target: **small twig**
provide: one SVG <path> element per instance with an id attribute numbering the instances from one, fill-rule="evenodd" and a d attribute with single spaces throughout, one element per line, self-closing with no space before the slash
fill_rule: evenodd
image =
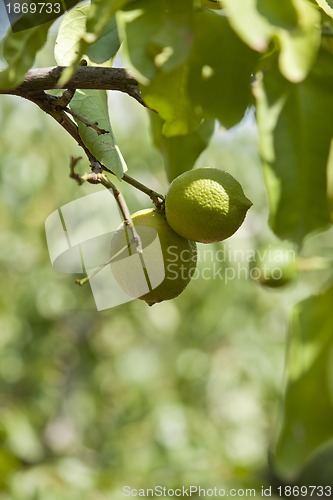
<path id="1" fill-rule="evenodd" d="M 157 208 L 163 208 L 165 200 L 163 195 L 155 191 L 128 175 L 128 174 L 124 173 L 122 179 L 125 182 L 136 188 L 149 196 Z M 116 175 L 111 170 L 104 165 L 100 163 L 103 170 L 112 174 L 112 175 Z"/>
<path id="2" fill-rule="evenodd" d="M 137 234 L 132 221 L 129 209 L 122 194 L 114 184 L 110 180 L 104 173 L 99 174 L 93 173 L 87 173 L 80 177 L 83 182 L 86 181 L 95 184 L 101 184 L 109 190 L 111 190 L 120 210 L 123 219 L 126 226 L 127 226 L 131 229 L 133 241 L 137 240 L 138 244 L 137 248 L 138 252 L 142 252 L 141 242 L 138 234 Z"/>
<path id="3" fill-rule="evenodd" d="M 81 159 L 81 157 L 72 157 L 71 155 L 70 160 L 70 172 L 69 177 L 74 180 L 79 184 L 77 185 L 81 185 L 85 182 L 84 181 L 80 175 L 75 172 L 75 168 L 77 164 Z"/>
<path id="4" fill-rule="evenodd" d="M 96 159 L 96 158 L 86 146 L 81 138 L 76 124 L 67 114 L 65 110 L 58 107 L 58 99 L 44 92 L 38 92 L 40 93 L 29 94 L 24 97 L 38 105 L 42 110 L 54 118 L 74 139 L 83 149 L 88 158 L 92 168 L 92 172 L 98 174 L 102 173 L 103 170 L 112 174 L 115 175 L 112 171 Z M 148 195 L 151 199 L 157 208 L 163 208 L 164 202 L 164 196 L 151 189 L 125 173 L 122 178 L 122 180 Z"/>
<path id="5" fill-rule="evenodd" d="M 40 92 L 36 93 L 30 93 L 26 95 L 21 96 L 33 102 L 54 119 L 65 129 L 82 148 L 87 156 L 92 166 L 97 160 L 84 143 L 81 138 L 76 124 L 68 115 L 63 109 L 58 106 L 58 99 L 54 96 L 48 94 L 44 92 Z"/>
<path id="6" fill-rule="evenodd" d="M 131 243 L 135 243 L 135 251 L 139 256 L 144 274 L 150 291 L 152 288 L 143 256 L 141 240 L 139 235 L 136 231 L 133 223 L 126 203 L 121 193 L 105 174 L 102 173 L 103 169 L 112 173 L 108 168 L 101 164 L 86 146 L 80 136 L 77 125 L 73 121 L 67 114 L 65 110 L 59 107 L 57 98 L 43 92 L 33 92 L 22 96 L 38 105 L 42 110 L 54 118 L 77 142 L 84 150 L 91 164 L 92 172 L 81 177 L 75 173 L 75 167 L 80 158 L 71 158 L 70 169 L 70 177 L 80 184 L 86 181 L 93 183 L 99 183 L 112 190 L 114 196 L 123 217 L 125 226 L 130 230 L 132 237 Z M 124 180 L 130 184 L 136 187 L 150 196 L 156 205 L 161 208 L 164 203 L 164 197 L 129 176 L 125 174 Z M 88 281 L 89 277 L 78 281 L 81 285 Z M 105 267 L 106 263 L 100 268 Z"/>
<path id="7" fill-rule="evenodd" d="M 58 105 L 62 108 L 66 108 L 74 96 L 75 94 L 75 89 L 66 89 L 61 96 L 59 96 L 57 101 Z"/>
<path id="8" fill-rule="evenodd" d="M 125 230 L 129 230 L 131 234 L 131 238 L 130 245 L 135 244 L 135 253 L 137 253 L 140 259 L 141 264 L 148 286 L 150 292 L 152 288 L 144 258 L 141 239 L 135 228 L 126 202 L 122 194 L 106 175 L 102 173 L 97 174 L 93 172 L 79 176 L 74 172 L 75 180 L 77 175 L 81 180 L 81 182 L 86 181 L 93 184 L 101 184 L 109 190 L 111 190 L 121 212 L 125 227 Z M 100 265 L 91 275 L 86 277 L 81 280 L 76 280 L 76 283 L 82 286 L 113 260 L 113 256 L 106 262 Z M 77 161 L 76 161 L 73 168 L 75 168 Z M 71 165 L 72 166 L 74 162 L 72 160 Z"/>
<path id="9" fill-rule="evenodd" d="M 132 177 L 125 173 L 122 178 L 122 180 L 129 184 L 148 195 L 151 199 L 157 208 L 161 208 L 164 204 L 164 196 L 149 188 Z"/>
<path id="10" fill-rule="evenodd" d="M 81 279 L 79 279 L 75 280 L 75 284 L 77 284 L 80 286 L 82 286 L 88 282 L 103 269 L 106 265 L 110 264 L 111 260 L 110 258 L 110 260 L 100 265 L 90 274 Z"/>
<path id="11" fill-rule="evenodd" d="M 98 126 L 98 122 L 92 122 L 83 117 L 75 112 L 71 109 L 67 107 L 64 107 L 63 110 L 70 114 L 76 119 L 80 121 L 86 125 L 86 126 L 91 128 L 95 130 L 96 131 L 98 135 L 106 134 L 111 133 L 107 130 L 103 129 Z"/>

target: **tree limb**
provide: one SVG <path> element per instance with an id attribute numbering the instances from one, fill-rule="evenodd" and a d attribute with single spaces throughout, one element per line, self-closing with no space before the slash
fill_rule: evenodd
<path id="1" fill-rule="evenodd" d="M 41 91 L 39 92 L 23 94 L 21 96 L 36 104 L 37 106 L 54 119 L 67 131 L 84 151 L 90 163 L 93 173 L 97 174 L 101 174 L 103 170 L 114 174 L 112 171 L 98 161 L 81 139 L 77 125 L 68 115 L 65 108 L 59 107 L 59 98 L 58 98 Z M 125 173 L 121 179 L 148 195 L 156 206 L 159 207 L 163 206 L 164 202 L 164 197 L 160 194 L 142 184 Z"/>
<path id="2" fill-rule="evenodd" d="M 74 75 L 62 88 L 74 90 L 77 89 L 114 90 L 120 91 L 126 93 L 138 101 L 140 104 L 145 105 L 138 87 L 138 83 L 134 77 L 128 73 L 128 71 L 122 68 L 97 67 L 89 66 L 80 66 L 77 70 Z M 25 97 L 29 94 L 58 88 L 57 83 L 66 67 L 62 66 L 51 67 L 32 69 L 26 74 L 23 82 L 15 88 L 11 89 L 0 89 L 0 94 L 10 94 Z"/>

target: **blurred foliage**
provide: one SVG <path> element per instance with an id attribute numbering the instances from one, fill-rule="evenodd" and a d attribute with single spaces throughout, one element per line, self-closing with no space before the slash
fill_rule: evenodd
<path id="1" fill-rule="evenodd" d="M 185 1 L 166 12 L 151 0 L 93 0 L 87 19 L 87 29 L 78 42 L 77 58 L 97 44 L 117 9 L 117 16 L 124 54 L 141 83 L 143 92 L 165 121 L 149 120 L 147 112 L 126 95 L 109 95 L 110 120 L 130 174 L 156 191 L 166 192 L 169 180 L 192 165 L 224 168 L 238 179 L 254 205 L 237 235 L 221 244 L 199 246 L 199 269 L 186 291 L 175 300 L 150 307 L 137 300 L 97 314 L 89 284 L 81 289 L 74 284 L 76 276 L 57 274 L 50 265 L 43 225 L 49 214 L 66 203 L 100 189 L 90 185 L 78 186 L 68 178 L 69 158 L 83 153 L 52 120 L 25 100 L 1 95 L 0 199 L 0 500 L 119 500 L 124 485 L 145 489 L 159 484 L 172 488 L 194 484 L 204 487 L 245 488 L 283 484 L 305 484 L 329 481 L 332 467 L 332 325 L 329 312 L 332 299 L 332 267 L 301 271 L 299 278 L 283 291 L 261 289 L 251 278 L 249 264 L 257 247 L 278 241 L 267 225 L 269 195 L 272 227 L 276 233 L 302 243 L 299 257 L 332 260 L 332 228 L 317 232 L 328 223 L 327 179 L 332 200 L 333 187 L 330 116 L 332 106 L 330 94 L 332 49 L 328 41 L 320 40 L 320 13 L 312 1 L 260 2 L 260 10 L 253 2 L 225 1 L 228 17 L 201 9 L 202 1 Z M 8 34 L 1 48 L 6 65 L 0 80 L 2 87 L 19 82 L 46 38 L 46 25 L 39 33 Z M 132 211 L 152 205 L 147 196 L 116 179 Z M 52 65 L 52 32 L 44 51 L 38 55 L 36 65 Z M 254 94 L 257 109 L 258 135 L 251 108 L 250 81 L 257 70 Z M 227 131 L 218 124 L 207 147 L 214 117 L 228 127 L 238 122 L 247 108 L 245 119 Z M 260 168 L 259 152 L 265 168 L 266 191 Z M 203 115 L 209 119 L 201 130 L 198 126 Z M 87 160 L 81 160 L 80 171 L 88 170 Z M 290 307 L 295 306 L 287 335 Z M 286 339 L 289 350 L 284 374 Z M 155 146 L 150 135 L 153 121 Z M 228 46 L 229 54 L 218 41 Z"/>
<path id="2" fill-rule="evenodd" d="M 284 416 L 280 440 L 278 444 L 276 462 L 278 468 L 282 469 L 283 474 L 292 477 L 315 450 L 331 441 L 332 437 L 333 406 L 332 391 L 332 368 L 333 344 L 332 327 L 330 313 L 333 297 L 333 288 L 331 287 L 318 297 L 311 297 L 302 302 L 295 308 L 290 338 L 289 357 L 289 385 L 285 397 Z M 313 399 L 316 401 L 316 411 L 312 410 Z M 317 471 L 317 480 L 320 481 L 319 471 Z M 322 382 L 318 392 L 318 381 Z M 331 456 L 329 464 L 333 464 Z M 323 486 L 329 482 L 322 482 Z"/>
<path id="3" fill-rule="evenodd" d="M 184 294 L 175 300 L 150 307 L 137 300 L 97 314 L 89 285 L 81 289 L 74 284 L 75 276 L 56 274 L 49 263 L 43 226 L 47 216 L 61 205 L 99 189 L 90 185 L 79 187 L 68 178 L 69 155 L 80 155 L 78 148 L 57 125 L 30 104 L 13 97 L 2 97 L 1 118 L 3 132 L 1 138 L 1 223 L 0 360 L 0 451 L 1 500 L 119 499 L 123 485 L 146 488 L 160 483 L 171 488 L 181 485 L 259 487 L 266 482 L 261 472 L 266 466 L 267 448 L 272 436 L 283 379 L 285 332 L 290 304 L 318 289 L 327 275 L 322 272 L 311 273 L 284 293 L 264 291 L 248 278 L 246 257 L 259 243 L 273 239 L 267 224 L 267 206 L 258 164 L 257 139 L 252 116 L 230 132 L 216 131 L 210 146 L 200 157 L 198 164 L 224 167 L 242 182 L 249 197 L 255 201 L 253 210 L 237 235 L 223 244 L 199 245 L 199 272 Z M 149 122 L 145 111 L 126 96 L 110 95 L 111 122 L 132 175 L 159 191 L 166 192 L 167 182 L 161 159 L 149 139 Z M 132 211 L 151 204 L 147 197 L 118 181 Z M 323 247 L 321 241 L 330 241 L 326 233 L 316 238 L 315 250 Z M 29 116 L 29 129 L 24 118 Z"/>

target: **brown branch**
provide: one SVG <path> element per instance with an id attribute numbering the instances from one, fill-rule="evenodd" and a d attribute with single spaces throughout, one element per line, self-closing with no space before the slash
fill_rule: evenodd
<path id="1" fill-rule="evenodd" d="M 39 92 L 23 94 L 21 96 L 29 100 L 34 103 L 58 122 L 73 138 L 83 149 L 89 160 L 92 167 L 97 173 L 101 173 L 103 169 L 101 165 L 87 147 L 86 147 L 79 134 L 78 128 L 74 121 L 68 116 L 64 109 L 61 109 L 58 105 L 58 98 L 41 91 Z"/>
<path id="2" fill-rule="evenodd" d="M 73 138 L 84 151 L 89 160 L 92 170 L 96 174 L 101 174 L 103 170 L 112 173 L 114 176 L 114 173 L 104 165 L 100 163 L 83 142 L 80 136 L 76 123 L 70 118 L 66 112 L 66 108 L 64 109 L 58 106 L 59 98 L 48 94 L 44 92 L 33 93 L 21 96 L 33 102 L 58 122 Z M 122 180 L 148 195 L 157 207 L 162 207 L 164 203 L 164 196 L 149 188 L 125 173 L 122 178 Z M 75 168 L 76 163 L 74 163 Z"/>
<path id="3" fill-rule="evenodd" d="M 140 104 L 145 105 L 138 87 L 138 83 L 134 77 L 128 73 L 127 69 L 119 68 L 85 66 L 80 66 L 76 71 L 74 75 L 62 88 L 73 90 L 78 89 L 113 90 L 120 91 L 125 93 L 137 100 Z M 9 94 L 24 97 L 31 93 L 40 92 L 58 88 L 57 83 L 66 67 L 61 66 L 33 69 L 27 72 L 23 82 L 14 89 L 0 89 L 0 94 Z"/>

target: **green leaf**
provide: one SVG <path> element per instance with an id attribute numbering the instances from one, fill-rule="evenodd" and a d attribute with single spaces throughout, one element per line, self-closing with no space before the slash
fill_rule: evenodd
<path id="1" fill-rule="evenodd" d="M 326 487 L 331 486 L 333 489 L 333 479 L 332 475 L 333 465 L 333 444 L 332 440 L 318 448 L 309 458 L 299 475 L 297 482 L 300 485 L 305 485 L 309 486 L 313 485 Z"/>
<path id="2" fill-rule="evenodd" d="M 90 121 L 98 124 L 99 128 L 110 131 L 109 133 L 98 135 L 96 131 L 77 120 L 80 135 L 84 143 L 98 160 L 112 171 L 118 178 L 122 177 L 127 168 L 124 160 L 114 138 L 110 122 L 108 112 L 107 93 L 103 90 L 77 90 L 70 104 L 71 109 L 81 116 Z"/>
<path id="3" fill-rule="evenodd" d="M 88 47 L 87 54 L 90 60 L 95 63 L 100 64 L 110 59 L 114 58 L 120 47 L 120 42 L 118 34 L 117 26 L 115 17 L 112 17 L 101 32 L 101 33 L 95 42 Z"/>
<path id="4" fill-rule="evenodd" d="M 295 309 L 291 324 L 289 354 L 288 359 L 288 381 L 283 408 L 283 421 L 275 452 L 274 466 L 278 473 L 288 480 L 297 474 L 305 463 L 318 448 L 333 439 L 333 373 L 332 369 L 333 355 L 333 330 L 331 316 L 333 300 L 333 286 L 321 295 L 309 298 L 299 304 Z"/>
<path id="5" fill-rule="evenodd" d="M 168 179 L 170 182 L 176 177 L 185 171 L 191 169 L 202 152 L 207 146 L 214 130 L 214 120 L 206 120 L 193 132 L 187 135 L 172 137 L 167 137 L 162 134 L 163 121 L 156 113 L 151 113 L 150 116 L 152 133 L 153 133 L 154 144 L 160 151 L 164 160 L 164 164 Z"/>
<path id="6" fill-rule="evenodd" d="M 260 52 L 265 52 L 268 48 L 269 42 L 273 32 L 273 27 L 267 19 L 259 11 L 256 0 L 224 0 L 226 11 L 230 24 L 241 39 L 253 49 Z"/>
<path id="7" fill-rule="evenodd" d="M 70 104 L 70 108 L 79 115 L 88 120 L 99 125 L 100 129 L 109 130 L 108 134 L 98 135 L 96 131 L 77 120 L 80 136 L 85 144 L 98 160 L 115 173 L 120 179 L 127 168 L 124 160 L 114 138 L 108 114 L 107 92 L 102 90 L 77 90 Z M 89 11 L 89 6 L 85 5 L 72 10 L 65 17 L 60 26 L 55 49 L 55 56 L 58 64 L 67 65 L 76 64 L 77 59 L 82 57 L 83 44 L 86 22 Z M 91 45 L 86 44 L 85 48 L 89 59 L 97 63 L 114 56 L 119 47 L 119 42 L 115 20 L 111 18 L 104 28 L 100 37 Z"/>
<path id="8" fill-rule="evenodd" d="M 137 0 L 130 3 L 126 10 L 117 13 L 117 18 L 120 32 L 124 41 L 124 49 L 125 55 L 132 70 L 142 83 L 141 90 L 146 104 L 157 112 L 164 119 L 163 134 L 167 136 L 183 135 L 191 132 L 197 128 L 202 119 L 202 114 L 196 110 L 188 94 L 188 75 L 189 67 L 186 61 L 192 46 L 192 32 L 193 10 L 192 0 L 187 0 L 177 3 L 170 0 Z"/>
<path id="9" fill-rule="evenodd" d="M 1 44 L 2 53 L 3 57 L 7 63 L 7 68 L 0 72 L 0 88 L 14 88 L 23 81 L 24 76 L 33 64 L 36 55 L 46 42 L 48 31 L 53 21 L 25 30 L 13 33 L 10 29 Z"/>
<path id="10" fill-rule="evenodd" d="M 136 0 L 128 5 L 124 10 L 117 13 L 120 34 L 124 43 L 123 47 L 126 60 L 137 78 L 143 83 L 148 83 L 157 73 L 159 69 L 163 71 L 172 71 L 184 63 L 191 49 L 192 43 L 193 0 L 184 0 L 177 2 L 170 0 Z"/>
<path id="11" fill-rule="evenodd" d="M 56 61 L 59 65 L 70 66 L 77 59 L 79 51 L 81 37 L 85 33 L 87 12 L 89 8 L 88 4 L 78 7 L 66 13 L 59 27 L 58 33 L 54 50 L 54 54 Z"/>
<path id="12" fill-rule="evenodd" d="M 240 38 L 252 48 L 260 52 L 265 52 L 273 39 L 279 51 L 279 66 L 282 73 L 289 81 L 298 82 L 305 78 L 314 62 L 319 48 L 321 35 L 320 30 L 320 14 L 312 4 L 306 0 L 284 0 L 277 2 L 256 2 L 252 0 L 224 0 L 231 25 Z"/>
<path id="13" fill-rule="evenodd" d="M 259 131 L 261 152 L 270 205 L 270 223 L 273 230 L 278 236 L 300 243 L 307 234 L 324 226 L 329 223 L 329 214 L 327 198 L 327 176 L 326 172 L 331 139 L 333 135 L 333 95 L 331 90 L 333 85 L 333 56 L 322 49 L 317 61 L 307 79 L 297 84 L 292 84 L 282 77 L 276 65 L 267 70 L 262 81 L 257 82 L 255 93 L 257 101 L 257 119 Z"/>
<path id="14" fill-rule="evenodd" d="M 90 6 L 84 5 L 73 9 L 66 14 L 60 25 L 54 51 L 56 60 L 58 64 L 69 66 L 77 64 L 83 56 L 87 56 L 93 62 L 99 64 L 113 58 L 118 50 L 120 45 L 115 18 L 113 17 L 106 23 L 98 38 L 94 37 L 90 39 L 95 41 L 89 43 L 89 37 L 86 36 L 86 24 Z"/>
<path id="15" fill-rule="evenodd" d="M 183 65 L 167 73 L 160 71 L 148 86 L 141 85 L 141 89 L 143 98 L 148 107 L 158 112 L 161 117 L 166 121 L 163 127 L 163 134 L 169 137 L 179 135 L 184 135 L 190 133 L 197 128 L 202 120 L 202 114 L 198 113 L 188 95 L 188 65 Z"/>
<path id="16" fill-rule="evenodd" d="M 250 83 L 253 70 L 259 55 L 249 48 L 235 35 L 226 18 L 209 11 L 198 11 L 195 17 L 195 35 L 193 48 L 190 61 L 190 69 L 188 81 L 188 91 L 194 103 L 196 111 L 201 110 L 206 117 L 217 117 L 225 127 L 231 127 L 240 121 L 243 117 L 251 98 Z"/>
<path id="17" fill-rule="evenodd" d="M 291 81 L 296 82 L 302 81 L 307 75 L 315 62 L 320 45 L 321 38 L 320 23 L 320 15 L 314 7 L 307 0 L 294 0 L 294 4 L 298 15 L 298 23 L 296 27 L 290 30 L 284 29 L 278 32 L 277 38 L 281 48 L 279 62 L 281 72 L 285 77 Z"/>
<path id="18" fill-rule="evenodd" d="M 87 31 L 90 33 L 100 34 L 102 32 L 109 21 L 110 18 L 113 17 L 116 12 L 132 0 L 92 0 L 91 5 L 88 16 L 87 23 Z"/>
<path id="19" fill-rule="evenodd" d="M 333 18 L 333 1 L 331 0 L 315 0 L 317 3 L 329 17 Z"/>

